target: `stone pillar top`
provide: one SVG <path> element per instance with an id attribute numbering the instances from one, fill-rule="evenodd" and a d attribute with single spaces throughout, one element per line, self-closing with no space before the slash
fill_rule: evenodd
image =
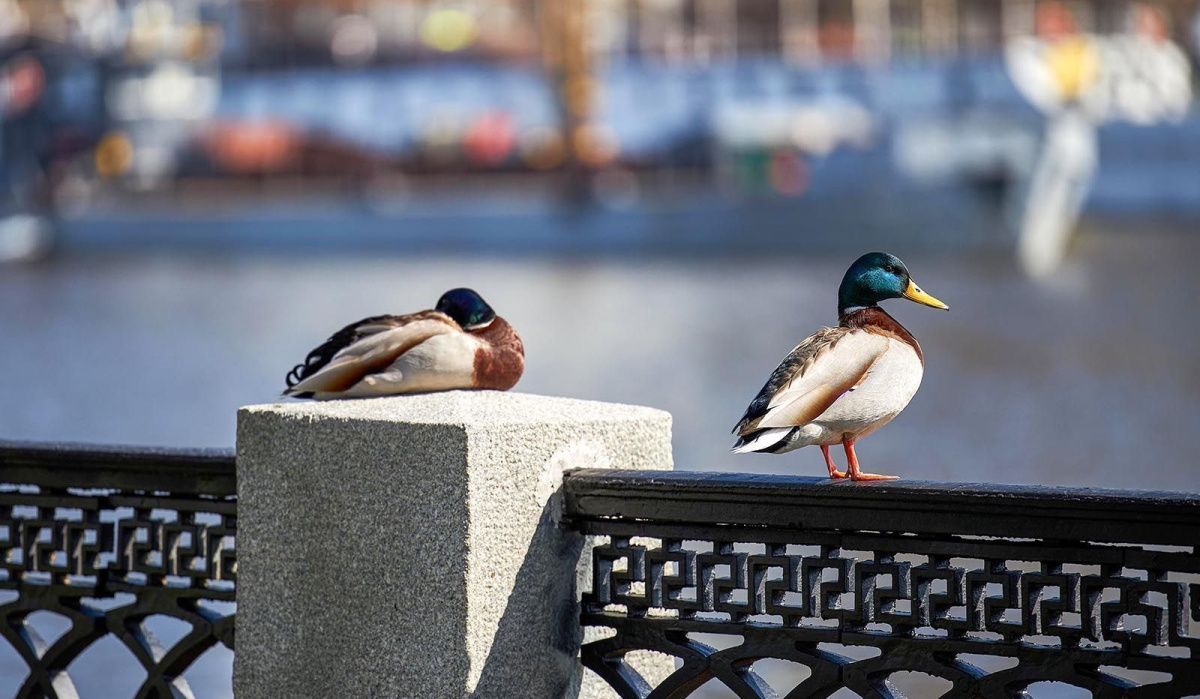
<path id="1" fill-rule="evenodd" d="M 346 419 L 395 423 L 438 424 L 470 426 L 547 424 L 558 423 L 634 422 L 659 419 L 670 420 L 670 413 L 649 407 L 514 392 L 486 391 L 456 391 L 378 398 L 323 401 L 290 401 L 242 407 L 241 412 L 248 415 L 267 413 L 297 418 Z"/>

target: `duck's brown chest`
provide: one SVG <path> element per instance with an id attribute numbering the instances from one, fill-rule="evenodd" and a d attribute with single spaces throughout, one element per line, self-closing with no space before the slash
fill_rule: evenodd
<path id="1" fill-rule="evenodd" d="M 512 327 L 503 318 L 497 317 L 489 326 L 473 334 L 482 341 L 474 356 L 473 384 L 480 389 L 506 390 L 514 387 L 524 373 L 524 353 L 523 342 Z"/>

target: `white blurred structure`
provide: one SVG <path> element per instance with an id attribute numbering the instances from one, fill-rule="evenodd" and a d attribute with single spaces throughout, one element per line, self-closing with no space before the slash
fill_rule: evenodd
<path id="1" fill-rule="evenodd" d="M 875 119 L 868 109 L 852 99 L 838 96 L 830 96 L 807 101 L 793 100 L 760 101 L 744 100 L 731 100 L 720 105 L 715 111 L 714 136 L 720 148 L 765 148 L 792 146 L 807 154 L 823 157 L 842 145 L 865 147 L 870 144 L 876 129 Z"/>
<path id="2" fill-rule="evenodd" d="M 29 214 L 15 214 L 5 217 L 0 217 L 0 263 L 32 261 L 43 258 L 50 253 L 53 243 L 53 230 L 49 222 L 44 218 Z"/>
<path id="3" fill-rule="evenodd" d="M 1131 8 L 1131 30 L 1126 34 L 1104 37 L 1076 32 L 1074 19 L 1065 5 L 1050 3 L 1039 8 L 1038 35 L 1011 39 L 1004 54 L 1011 79 L 1025 98 L 1047 116 L 1047 126 L 1038 162 L 1028 184 L 1019 219 L 1018 258 L 1024 270 L 1034 276 L 1044 276 L 1054 271 L 1063 257 L 1098 164 L 1096 126 L 1104 121 L 1121 120 L 1144 125 L 1183 118 L 1191 104 L 1190 69 L 1186 54 L 1168 39 L 1159 9 L 1140 4 Z"/>

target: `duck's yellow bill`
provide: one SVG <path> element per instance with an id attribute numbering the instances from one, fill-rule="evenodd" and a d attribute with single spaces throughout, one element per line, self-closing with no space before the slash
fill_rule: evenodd
<path id="1" fill-rule="evenodd" d="M 933 296 L 925 292 L 910 279 L 907 287 L 903 293 L 904 297 L 915 302 L 932 307 L 945 310 L 949 310 L 949 306 L 944 303 Z"/>

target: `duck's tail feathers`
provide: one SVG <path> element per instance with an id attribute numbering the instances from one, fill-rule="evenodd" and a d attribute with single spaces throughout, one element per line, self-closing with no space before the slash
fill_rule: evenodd
<path id="1" fill-rule="evenodd" d="M 765 452 L 770 453 L 786 445 L 788 437 L 796 428 L 790 427 L 766 429 L 751 433 L 739 439 L 731 449 L 733 453 Z"/>

